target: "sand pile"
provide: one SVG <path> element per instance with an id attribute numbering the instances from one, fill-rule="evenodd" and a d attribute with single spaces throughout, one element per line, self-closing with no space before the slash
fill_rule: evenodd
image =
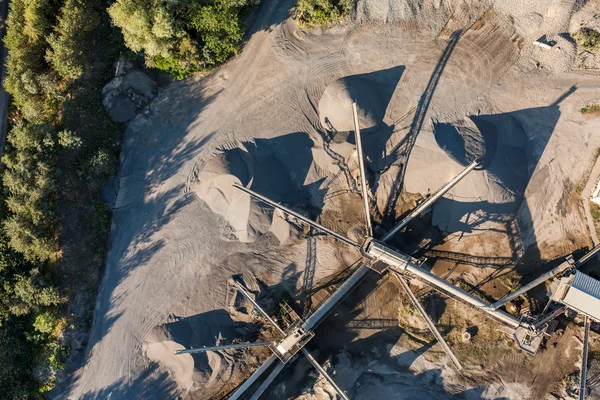
<path id="1" fill-rule="evenodd" d="M 334 378 L 337 384 L 349 393 L 353 393 L 352 398 L 363 399 L 408 399 L 423 398 L 439 400 L 456 398 L 457 391 L 452 388 L 452 370 L 446 368 L 442 361 L 435 363 L 427 361 L 423 355 L 415 351 L 397 345 L 389 347 L 389 353 L 379 354 L 378 361 L 350 354 L 344 350 L 336 355 L 336 366 Z M 315 387 L 298 398 L 308 400 L 319 400 L 327 398 L 325 394 L 333 391 L 323 379 L 316 381 Z"/>
<path id="2" fill-rule="evenodd" d="M 142 346 L 142 350 L 149 359 L 166 367 L 171 377 L 183 390 L 190 390 L 194 387 L 203 387 L 208 393 L 213 389 L 218 389 L 223 381 L 227 381 L 232 375 L 238 353 L 231 351 L 175 355 L 175 351 L 184 349 L 228 344 L 234 339 L 242 337 L 253 337 L 253 325 L 234 321 L 224 309 L 215 311 L 187 318 L 170 317 L 174 321 L 157 326 L 151 330 Z"/>
<path id="3" fill-rule="evenodd" d="M 255 143 L 241 143 L 234 147 L 223 148 L 213 157 L 207 161 L 202 170 L 198 175 L 198 179 L 193 188 L 199 198 L 206 202 L 213 212 L 222 216 L 232 229 L 234 236 L 242 242 L 250 242 L 267 232 L 271 232 L 283 243 L 289 235 L 289 227 L 279 212 L 251 200 L 248 195 L 233 187 L 234 183 L 246 186 L 277 201 L 292 202 L 297 202 L 302 199 L 302 195 L 297 193 L 297 188 L 288 170 L 274 151 L 266 146 L 259 146 Z"/>
<path id="4" fill-rule="evenodd" d="M 479 130 L 476 124 L 468 117 L 463 120 L 456 121 L 452 123 L 434 122 L 434 135 L 437 143 L 453 160 L 465 166 L 476 160 L 480 160 L 485 166 L 489 163 L 494 156 L 497 142 L 497 134 L 495 128 L 491 126 L 483 132 Z"/>
<path id="5" fill-rule="evenodd" d="M 359 21 L 371 23 L 398 23 L 410 21 L 412 22 L 419 21 L 427 24 L 428 29 L 438 30 L 442 28 L 449 17 L 452 16 L 456 19 L 466 19 L 470 18 L 480 10 L 485 11 L 485 9 L 491 5 L 491 1 L 469 0 L 365 0 L 358 3 L 357 8 L 357 17 Z"/>
<path id="6" fill-rule="evenodd" d="M 222 152 L 208 161 L 198 176 L 198 181 L 193 187 L 199 198 L 206 202 L 213 212 L 223 217 L 232 229 L 236 238 L 243 242 L 250 242 L 268 231 L 272 231 L 280 240 L 285 241 L 287 233 L 286 225 L 273 210 L 267 209 L 252 201 L 248 195 L 234 188 L 233 184 L 249 185 L 254 175 L 254 160 L 245 148 L 235 148 L 234 149 Z M 274 168 L 273 173 L 277 174 L 282 172 L 281 168 Z"/>
<path id="7" fill-rule="evenodd" d="M 225 219 L 234 237 L 243 242 L 252 242 L 269 231 L 278 238 L 280 243 L 284 243 L 290 235 L 290 227 L 283 213 L 263 204 L 250 199 L 248 195 L 233 187 L 234 183 L 243 185 L 275 201 L 285 204 L 290 208 L 301 207 L 298 211 L 315 219 L 325 206 L 324 200 L 328 192 L 340 193 L 348 190 L 349 181 L 345 179 L 331 179 L 343 175 L 342 168 L 346 168 L 346 162 L 354 163 L 353 145 L 347 142 L 331 144 L 342 154 L 340 161 L 332 158 L 323 147 L 315 146 L 313 140 L 305 133 L 294 133 L 266 140 L 262 139 L 223 146 L 205 163 L 191 189 L 209 206 L 212 211 Z M 329 202 L 325 208 L 335 208 L 338 200 Z"/>
<path id="8" fill-rule="evenodd" d="M 387 104 L 383 104 L 378 92 L 375 87 L 376 83 L 364 76 L 355 76 L 341 78 L 336 80 L 327 86 L 319 102 L 318 108 L 321 125 L 330 131 L 345 132 L 350 131 L 354 131 L 354 126 L 352 110 L 352 103 L 356 101 L 360 128 L 365 129 L 378 127 L 383 118 Z"/>
<path id="9" fill-rule="evenodd" d="M 460 172 L 463 168 L 473 160 L 479 158 L 483 159 L 483 169 L 473 171 L 445 196 L 434 205 L 432 223 L 446 233 L 460 232 L 467 234 L 498 227 L 504 224 L 501 216 L 513 214 L 519 209 L 528 180 L 527 138 L 521 124 L 508 114 L 502 117 L 492 116 L 468 116 L 461 120 L 444 122 L 438 121 L 432 123 L 432 130 L 423 130 L 420 134 L 407 169 L 406 180 L 406 190 L 411 193 L 425 194 L 434 191 Z"/>

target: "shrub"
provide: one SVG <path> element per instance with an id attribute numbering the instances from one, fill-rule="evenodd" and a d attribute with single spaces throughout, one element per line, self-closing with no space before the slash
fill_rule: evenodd
<path id="1" fill-rule="evenodd" d="M 36 316 L 33 326 L 36 330 L 42 333 L 49 334 L 53 331 L 57 321 L 55 314 L 49 311 L 44 311 Z"/>
<path id="2" fill-rule="evenodd" d="M 87 180 L 91 187 L 97 189 L 104 182 L 116 173 L 116 169 L 115 160 L 107 149 L 100 148 L 88 159 L 84 161 L 78 172 L 80 178 Z"/>
<path id="3" fill-rule="evenodd" d="M 301 25 L 312 26 L 328 26 L 339 22 L 347 16 L 352 6 L 352 1 L 348 0 L 298 0 L 297 8 L 298 14 L 298 19 Z"/>
<path id="4" fill-rule="evenodd" d="M 600 105 L 598 104 L 591 104 L 581 108 L 580 111 L 583 114 L 596 114 L 600 113 Z"/>
<path id="5" fill-rule="evenodd" d="M 581 28 L 579 32 L 574 36 L 579 46 L 587 50 L 600 50 L 600 33 L 594 29 L 588 28 Z"/>
<path id="6" fill-rule="evenodd" d="M 81 138 L 77 136 L 68 130 L 64 130 L 58 133 L 58 144 L 62 147 L 69 149 L 77 149 L 81 147 L 82 143 Z"/>

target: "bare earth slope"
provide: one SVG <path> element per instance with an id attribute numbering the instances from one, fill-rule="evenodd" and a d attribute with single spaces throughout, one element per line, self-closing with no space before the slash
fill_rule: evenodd
<path id="1" fill-rule="evenodd" d="M 57 397 L 75 399 L 161 399 L 185 396 L 204 398 L 232 389 L 265 354 L 242 358 L 234 353 L 176 357 L 173 352 L 186 346 L 206 346 L 251 336 L 248 314 L 234 314 L 227 281 L 235 274 L 260 278 L 257 287 L 300 294 L 323 278 L 349 265 L 358 255 L 323 237 L 304 240 L 299 227 L 227 190 L 231 183 L 238 181 L 314 216 L 341 233 L 360 238 L 362 215 L 356 189 L 356 164 L 351 137 L 344 135 L 344 114 L 350 97 L 359 97 L 374 216 L 388 223 L 414 204 L 410 200 L 436 189 L 461 170 L 470 156 L 485 156 L 485 169 L 472 173 L 433 208 L 431 223 L 436 232 L 427 249 L 517 260 L 532 247 L 538 260 L 553 259 L 590 243 L 575 189 L 600 145 L 599 120 L 583 116 L 577 110 L 598 98 L 599 75 L 571 71 L 576 55 L 574 45 L 560 34 L 568 31 L 575 2 L 498 0 L 485 2 L 359 0 L 355 24 L 326 31 L 301 31 L 287 15 L 294 2 L 264 0 L 258 21 L 241 55 L 207 77 L 175 83 L 151 104 L 149 115 L 140 115 L 129 125 L 123 145 L 119 192 L 113 217 L 111 243 L 86 358 Z M 364 348 L 387 352 L 381 364 L 364 354 L 352 360 L 345 352 L 337 359 L 344 388 L 362 399 L 370 385 L 388 385 L 390 399 L 402 392 L 417 393 L 434 378 L 431 398 L 446 398 L 457 392 L 475 398 L 544 396 L 554 382 L 534 390 L 519 383 L 479 385 L 475 378 L 456 384 L 444 360 L 434 364 L 400 345 L 374 346 L 359 332 L 348 341 L 365 340 Z M 558 43 L 551 51 L 531 44 L 544 34 Z M 362 313 L 377 315 L 382 299 L 362 304 Z M 297 395 L 279 386 L 273 397 Z M 478 280 L 477 273 L 465 274 L 466 279 Z M 409 389 L 406 376 L 417 376 Z M 380 295 L 398 297 L 393 289 Z M 482 375 L 473 364 L 472 376 Z"/>

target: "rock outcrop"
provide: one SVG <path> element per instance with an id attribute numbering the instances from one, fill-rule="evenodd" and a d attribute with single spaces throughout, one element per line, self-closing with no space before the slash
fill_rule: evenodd
<path id="1" fill-rule="evenodd" d="M 104 107 L 112 120 L 121 123 L 126 122 L 134 118 L 139 110 L 140 110 L 158 94 L 159 90 L 158 84 L 143 72 L 137 69 L 133 68 L 132 64 L 121 58 L 115 65 L 115 77 L 104 86 L 102 93 Z"/>

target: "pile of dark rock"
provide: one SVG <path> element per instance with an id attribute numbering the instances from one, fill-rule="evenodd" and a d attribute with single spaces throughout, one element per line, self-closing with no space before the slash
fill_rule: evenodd
<path id="1" fill-rule="evenodd" d="M 115 65 L 115 77 L 105 85 L 102 91 L 103 100 L 103 104 L 112 121 L 123 123 L 129 121 L 135 117 L 139 111 L 143 109 L 152 99 L 156 97 L 159 91 L 159 86 L 150 76 L 138 69 L 134 68 L 132 63 L 121 57 Z"/>

